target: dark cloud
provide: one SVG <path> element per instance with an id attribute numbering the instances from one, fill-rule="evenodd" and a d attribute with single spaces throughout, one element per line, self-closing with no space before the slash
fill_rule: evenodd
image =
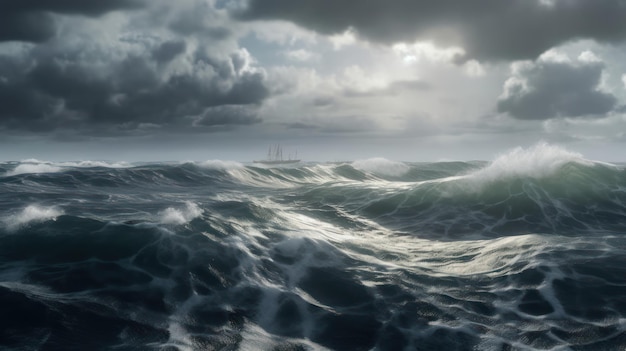
<path id="1" fill-rule="evenodd" d="M 31 49 L 24 57 L 0 56 L 0 117 L 0 127 L 16 130 L 41 131 L 60 129 L 94 132 L 123 126 L 126 130 L 138 129 L 143 124 L 184 128 L 230 124 L 248 124 L 259 121 L 248 110 L 261 103 L 269 94 L 263 72 L 242 69 L 239 56 L 205 59 L 206 53 L 185 57 L 186 61 L 166 63 L 181 55 L 185 45 L 175 42 L 164 42 L 151 51 L 126 55 L 121 58 L 114 56 L 101 58 L 100 62 L 93 62 L 81 56 L 87 54 L 63 51 L 62 59 L 42 48 Z M 197 125 L 192 122 L 199 116 L 203 116 Z M 221 110 L 210 109 L 226 105 L 230 106 Z"/>
<path id="2" fill-rule="evenodd" d="M 206 109 L 203 115 L 196 123 L 200 125 L 209 126 L 222 126 L 245 125 L 260 123 L 261 121 L 256 110 L 245 106 L 235 105 L 224 105 Z"/>
<path id="3" fill-rule="evenodd" d="M 0 129 L 15 132 L 53 132 L 58 135 L 131 135 L 174 130 L 184 132 L 258 123 L 257 108 L 270 95 L 264 71 L 252 67 L 252 58 L 245 49 L 240 49 L 229 34 L 220 30 L 228 21 L 227 15 L 212 8 L 209 2 L 198 0 L 164 1 L 124 0 L 88 1 L 82 0 L 0 0 L 0 42 L 0 69 Z M 118 21 L 104 21 L 99 16 L 111 11 L 133 9 L 145 5 L 143 11 L 125 11 Z"/>
<path id="4" fill-rule="evenodd" d="M 67 0 L 0 0 L 0 41 L 17 41 L 40 42 L 46 41 L 55 35 L 56 29 L 54 14 L 97 16 L 115 10 L 135 8 L 141 6 L 141 2 L 137 0 L 113 0 L 101 1 Z"/>
<path id="5" fill-rule="evenodd" d="M 161 63 L 165 63 L 169 62 L 179 55 L 185 51 L 186 47 L 186 43 L 181 40 L 171 40 L 173 41 L 168 41 L 161 44 L 156 48 L 152 52 L 152 56 L 157 62 Z"/>
<path id="6" fill-rule="evenodd" d="M 203 1 L 188 2 L 183 2 L 171 3 L 171 9 L 175 9 L 179 13 L 168 24 L 169 29 L 181 35 L 187 36 L 191 35 L 196 36 L 202 36 L 216 40 L 223 40 L 229 37 L 233 34 L 230 28 L 229 28 L 222 23 L 222 18 L 214 11 L 209 2 Z"/>
<path id="7" fill-rule="evenodd" d="M 513 60 L 534 58 L 554 46 L 575 39 L 587 38 L 603 42 L 617 42 L 626 40 L 626 2 L 622 0 L 532 0 L 439 0 L 435 1 L 415 0 L 363 1 L 359 0 L 248 0 L 248 5 L 242 10 L 233 11 L 234 16 L 243 20 L 287 20 L 324 34 L 337 34 L 351 28 L 360 36 L 371 41 L 392 44 L 401 41 L 432 40 L 441 45 L 460 45 L 466 50 L 466 56 L 458 58 L 459 62 L 472 57 L 481 60 Z"/>
<path id="8" fill-rule="evenodd" d="M 560 117 L 603 116 L 615 107 L 617 99 L 611 94 L 598 90 L 604 66 L 600 61 L 581 61 L 575 62 L 546 60 L 540 59 L 533 63 L 527 62 L 517 65 L 513 76 L 509 78 L 505 84 L 505 90 L 498 102 L 498 112 L 505 112 L 518 119 L 539 120 Z"/>

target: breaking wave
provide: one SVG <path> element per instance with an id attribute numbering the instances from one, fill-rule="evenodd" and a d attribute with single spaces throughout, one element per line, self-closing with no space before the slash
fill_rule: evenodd
<path id="1" fill-rule="evenodd" d="M 197 204 L 187 201 L 184 208 L 174 208 L 170 207 L 165 210 L 161 213 L 161 223 L 166 224 L 173 224 L 178 225 L 185 224 L 196 218 L 200 216 L 203 212 Z"/>
<path id="2" fill-rule="evenodd" d="M 61 210 L 55 207 L 43 207 L 36 205 L 29 205 L 15 214 L 11 214 L 6 216 L 3 221 L 9 231 L 13 231 L 21 227 L 31 223 L 54 219 L 64 213 Z"/>
<path id="3" fill-rule="evenodd" d="M 404 163 L 388 160 L 384 158 L 372 158 L 370 159 L 354 161 L 351 166 L 356 169 L 372 173 L 378 175 L 398 177 L 401 177 L 409 172 L 410 169 L 408 165 Z"/>
<path id="4" fill-rule="evenodd" d="M 497 180 L 505 178 L 520 177 L 542 178 L 554 175 L 565 166 L 575 164 L 586 166 L 593 166 L 594 162 L 583 158 L 580 154 L 572 152 L 560 147 L 544 143 L 540 143 L 530 148 L 526 149 L 519 147 L 499 156 L 486 167 L 472 173 L 473 177 L 489 181 Z"/>

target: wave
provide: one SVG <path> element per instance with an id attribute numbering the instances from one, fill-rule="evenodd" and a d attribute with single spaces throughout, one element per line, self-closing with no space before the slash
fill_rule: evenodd
<path id="1" fill-rule="evenodd" d="M 2 334 L 10 347 L 44 345 L 46 349 L 102 348 L 153 349 L 252 349 L 256 347 L 280 350 L 342 350 L 467 349 L 547 348 L 567 348 L 614 349 L 623 343 L 623 316 L 624 250 L 621 240 L 598 241 L 591 238 L 570 239 L 536 234 L 490 240 L 451 242 L 431 241 L 395 235 L 389 231 L 359 229 L 336 231 L 336 240 L 326 239 L 331 226 L 296 213 L 283 213 L 285 206 L 275 213 L 282 220 L 245 222 L 222 211 L 219 219 L 208 216 L 165 233 L 160 227 L 111 223 L 68 215 L 60 216 L 57 221 L 37 224 L 33 229 L 24 228 L 16 235 L 0 236 L 0 299 L 5 323 L 12 321 L 10 333 Z M 8 268 L 21 273 L 11 275 Z"/>
<path id="2" fill-rule="evenodd" d="M 203 211 L 197 204 L 189 201 L 187 201 L 184 208 L 175 208 L 169 207 L 160 213 L 160 222 L 164 224 L 168 224 L 179 225 L 185 224 L 198 217 L 202 215 Z"/>
<path id="3" fill-rule="evenodd" d="M 60 172 L 63 168 L 44 163 L 24 163 L 18 165 L 12 170 L 5 173 L 5 176 L 12 176 L 24 174 L 52 173 Z"/>
<path id="4" fill-rule="evenodd" d="M 243 164 L 235 161 L 213 160 L 208 160 L 196 163 L 203 168 L 221 170 L 227 170 L 240 169 L 244 167 Z M 196 164 L 195 162 L 192 163 Z"/>
<path id="5" fill-rule="evenodd" d="M 133 164 L 124 161 L 116 162 L 98 161 L 86 160 L 81 161 L 63 162 L 56 163 L 53 164 L 65 167 L 90 168 L 96 167 L 111 168 L 126 168 L 133 167 Z"/>
<path id="6" fill-rule="evenodd" d="M 93 161 L 88 160 L 84 161 L 58 162 L 44 161 L 36 159 L 27 159 L 21 161 L 12 169 L 7 170 L 3 176 L 13 176 L 27 174 L 57 173 L 63 171 L 75 168 L 93 168 L 97 167 L 108 168 L 128 168 L 133 166 L 126 162 L 115 162 Z"/>
<path id="7" fill-rule="evenodd" d="M 378 175 L 397 177 L 401 177 L 409 172 L 410 168 L 406 163 L 393 161 L 383 158 L 370 158 L 372 159 L 359 160 L 355 161 L 350 165 L 356 169 L 372 173 Z"/>
<path id="8" fill-rule="evenodd" d="M 6 216 L 3 220 L 6 227 L 9 231 L 14 231 L 31 223 L 41 222 L 47 220 L 54 220 L 64 212 L 55 206 L 49 207 L 45 207 L 37 205 L 28 205 L 18 213 Z"/>
<path id="9" fill-rule="evenodd" d="M 203 213 L 194 205 L 224 193 L 239 192 L 264 194 L 284 203 L 297 203 L 305 209 L 314 209 L 315 215 L 342 224 L 352 217 L 381 224 L 395 230 L 431 238 L 450 239 L 463 237 L 517 235 L 531 232 L 582 233 L 619 228 L 626 214 L 626 172 L 623 167 L 592 161 L 558 146 L 541 143 L 526 149 L 516 148 L 495 158 L 492 162 L 452 162 L 418 163 L 397 162 L 379 158 L 356 161 L 351 164 L 304 164 L 297 167 L 260 167 L 229 161 L 214 160 L 176 164 L 149 164 L 118 168 L 93 168 L 67 167 L 63 173 L 33 176 L 26 174 L 0 179 L 0 186 L 28 185 L 27 194 L 38 189 L 76 189 L 93 195 L 123 198 L 131 196 L 142 201 L 153 201 L 153 193 L 172 194 L 191 191 L 182 198 L 174 197 L 174 202 L 189 201 L 184 207 L 170 206 L 165 210 L 154 208 L 152 214 L 161 211 L 157 223 L 186 224 Z"/>
<path id="10" fill-rule="evenodd" d="M 569 151 L 561 147 L 544 143 L 540 143 L 527 149 L 518 147 L 499 156 L 485 167 L 470 174 L 469 176 L 486 181 L 501 180 L 506 178 L 519 177 L 543 178 L 553 175 L 568 164 L 577 164 L 585 166 L 592 166 L 596 163 L 586 159 L 580 154 Z"/>
<path id="11" fill-rule="evenodd" d="M 624 317 L 626 197 L 626 172 L 623 167 L 594 162 L 561 148 L 542 144 L 526 149 L 515 149 L 488 162 L 397 163 L 379 159 L 340 164 L 302 164 L 295 167 L 262 167 L 217 160 L 202 162 L 134 164 L 130 167 L 114 167 L 50 164 L 64 169 L 59 173 L 0 176 L 0 327 L 4 348 L 193 350 L 198 349 L 346 350 L 591 349 L 617 349 L 626 343 Z M 2 175 L 22 164 L 37 164 L 30 162 L 0 164 Z"/>

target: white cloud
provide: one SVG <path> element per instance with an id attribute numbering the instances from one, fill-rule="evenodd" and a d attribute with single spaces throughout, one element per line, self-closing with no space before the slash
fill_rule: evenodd
<path id="1" fill-rule="evenodd" d="M 555 49 L 551 49 L 539 56 L 538 61 L 548 62 L 561 63 L 567 63 L 571 62 L 571 59 L 566 54 L 559 51 Z M 580 55 L 583 56 L 584 53 Z"/>
<path id="2" fill-rule="evenodd" d="M 586 50 L 581 53 L 578 58 L 579 61 L 587 63 L 599 63 L 603 62 L 595 53 L 589 50 Z"/>
<path id="3" fill-rule="evenodd" d="M 334 50 L 339 50 L 344 47 L 357 43 L 356 34 L 353 29 L 350 28 L 340 34 L 334 35 L 328 37 L 333 46 Z"/>
<path id="4" fill-rule="evenodd" d="M 292 23 L 283 21 L 267 21 L 262 23 L 253 22 L 249 24 L 250 31 L 254 33 L 259 40 L 270 43 L 273 43 L 285 46 L 299 44 L 312 45 L 317 43 L 318 37 L 316 33 L 302 28 Z"/>
<path id="5" fill-rule="evenodd" d="M 466 74 L 471 77 L 480 77 L 485 75 L 486 73 L 484 68 L 478 61 L 474 60 L 471 60 L 466 62 L 463 66 L 465 74 Z"/>
<path id="6" fill-rule="evenodd" d="M 384 76 L 370 72 L 366 73 L 363 68 L 357 65 L 352 65 L 346 68 L 345 68 L 340 77 L 339 81 L 340 85 L 347 89 L 358 91 L 365 91 L 373 89 L 380 89 L 385 87 L 388 83 Z"/>
<path id="7" fill-rule="evenodd" d="M 289 59 L 291 60 L 303 62 L 307 61 L 316 60 L 320 57 L 316 54 L 308 50 L 302 49 L 298 49 L 296 50 L 292 50 L 285 52 L 285 56 Z"/>
<path id="8" fill-rule="evenodd" d="M 406 63 L 417 63 L 423 60 L 427 60 L 431 62 L 450 62 L 464 54 L 464 50 L 458 47 L 440 48 L 429 42 L 417 42 L 412 44 L 402 43 L 395 44 L 392 48 L 393 52 L 398 56 Z"/>

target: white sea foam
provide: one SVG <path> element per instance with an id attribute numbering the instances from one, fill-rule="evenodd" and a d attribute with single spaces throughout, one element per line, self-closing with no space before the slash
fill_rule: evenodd
<path id="1" fill-rule="evenodd" d="M 85 160 L 81 161 L 63 162 L 57 164 L 65 167 L 81 167 L 85 168 L 94 167 L 119 168 L 125 168 L 132 167 L 132 164 L 123 161 L 117 162 L 94 161 L 90 160 Z"/>
<path id="2" fill-rule="evenodd" d="M 9 231 L 13 231 L 28 224 L 53 219 L 63 214 L 62 210 L 55 207 L 43 207 L 36 205 L 29 205 L 18 213 L 5 217 L 3 221 Z"/>
<path id="3" fill-rule="evenodd" d="M 378 175 L 399 177 L 404 175 L 408 172 L 410 168 L 405 164 L 401 162 L 393 161 L 383 158 L 369 158 L 371 159 L 359 160 L 352 162 L 352 167 L 363 171 L 372 173 Z"/>
<path id="4" fill-rule="evenodd" d="M 12 170 L 6 173 L 6 176 L 11 176 L 23 174 L 29 174 L 50 173 L 54 173 L 58 172 L 62 170 L 62 168 L 46 163 L 22 163 Z"/>
<path id="5" fill-rule="evenodd" d="M 126 162 L 116 162 L 94 161 L 89 160 L 79 161 L 57 162 L 44 161 L 36 159 L 27 159 L 21 161 L 14 169 L 4 174 L 7 176 L 11 176 L 23 174 L 57 173 L 71 167 L 78 168 L 100 167 L 115 168 L 125 168 L 132 167 L 132 165 Z"/>
<path id="6" fill-rule="evenodd" d="M 219 170 L 228 170 L 244 168 L 244 165 L 238 162 L 234 161 L 212 160 L 207 160 L 205 161 L 199 162 L 198 165 L 205 168 Z"/>
<path id="7" fill-rule="evenodd" d="M 161 218 L 160 222 L 164 224 L 182 225 L 189 222 L 195 218 L 199 217 L 204 211 L 195 203 L 187 201 L 184 208 L 174 208 L 170 207 L 161 212 L 160 213 Z"/>
<path id="8" fill-rule="evenodd" d="M 561 147 L 544 143 L 540 143 L 526 149 L 519 147 L 499 156 L 495 159 L 486 167 L 471 174 L 472 177 L 483 180 L 493 180 L 497 179 L 521 176 L 539 178 L 546 177 L 552 175 L 567 163 L 577 163 L 590 166 L 595 162 L 584 159 L 582 155 L 574 152 L 569 151 Z"/>

